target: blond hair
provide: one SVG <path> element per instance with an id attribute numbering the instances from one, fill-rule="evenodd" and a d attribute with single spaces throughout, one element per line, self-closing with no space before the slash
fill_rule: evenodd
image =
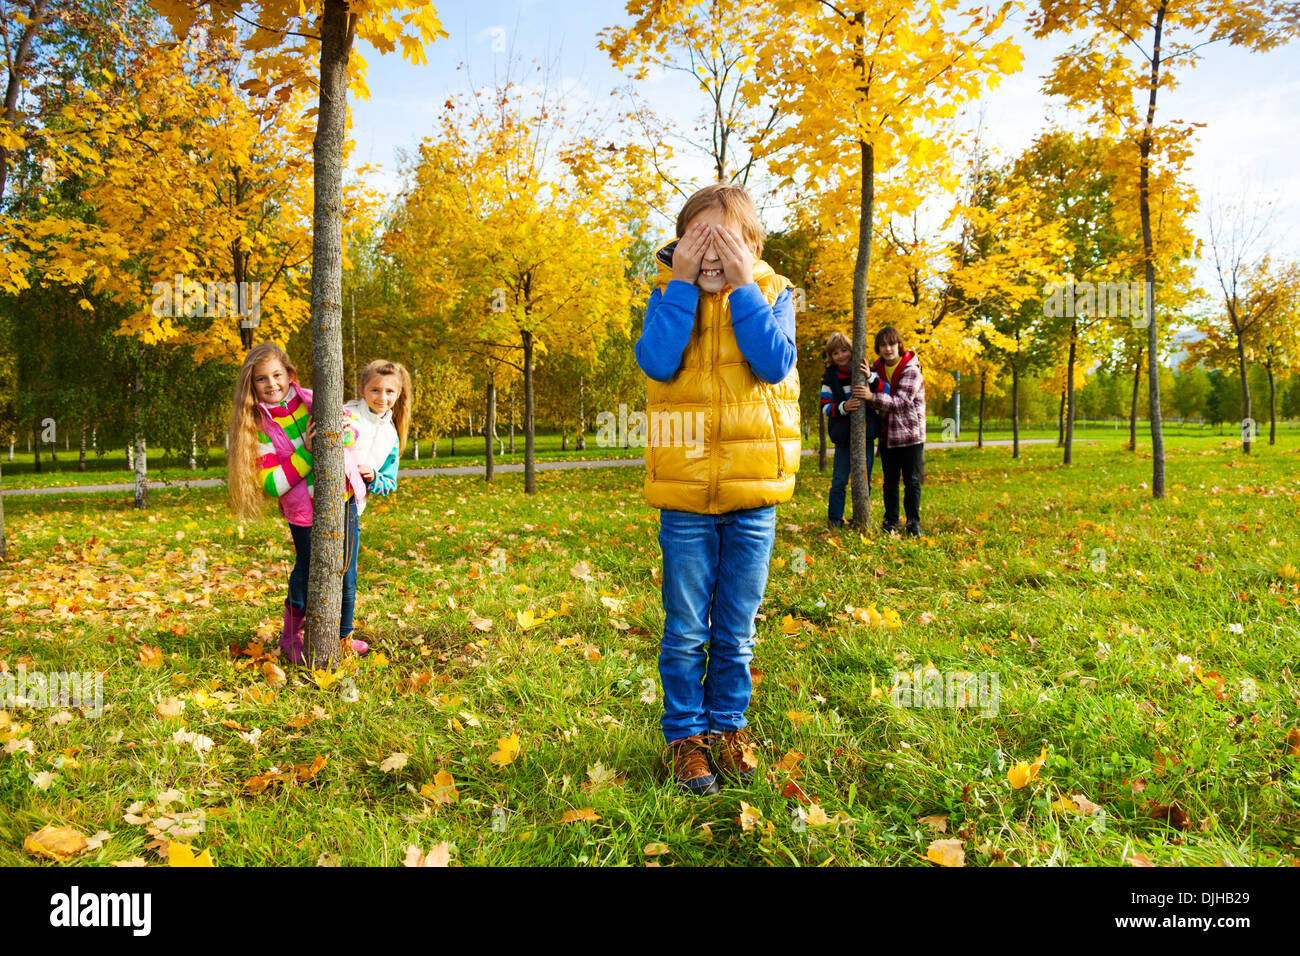
<path id="1" fill-rule="evenodd" d="M 721 208 L 725 216 L 737 224 L 744 238 L 752 246 L 756 258 L 761 256 L 765 235 L 758 217 L 757 209 L 747 189 L 742 185 L 735 183 L 715 183 L 700 189 L 689 197 L 678 215 L 676 225 L 676 235 L 680 239 L 693 219 L 703 211 L 716 207 Z"/>
<path id="2" fill-rule="evenodd" d="M 228 455 L 227 464 L 227 488 L 232 509 L 239 518 L 252 518 L 263 514 L 268 499 L 258 480 L 258 434 L 261 429 L 261 415 L 253 388 L 253 377 L 257 366 L 270 361 L 278 361 L 294 385 L 298 385 L 297 370 L 286 352 L 275 343 L 263 343 L 254 347 L 248 352 L 237 376 L 227 434 Z"/>
<path id="3" fill-rule="evenodd" d="M 398 379 L 400 388 L 399 396 L 394 404 L 392 420 L 399 437 L 399 457 L 404 451 L 413 408 L 411 378 L 405 366 L 400 363 L 376 359 L 366 365 L 360 374 L 360 388 L 363 393 L 367 383 L 373 377 L 391 375 Z M 364 393 L 360 397 L 364 400 Z"/>

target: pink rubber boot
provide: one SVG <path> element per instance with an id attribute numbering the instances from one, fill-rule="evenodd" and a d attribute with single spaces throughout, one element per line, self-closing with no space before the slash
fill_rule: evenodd
<path id="1" fill-rule="evenodd" d="M 302 630 L 306 615 L 305 609 L 299 609 L 292 606 L 286 598 L 284 609 L 283 636 L 278 640 L 278 645 L 284 657 L 291 663 L 296 665 L 302 664 L 304 659 Z"/>

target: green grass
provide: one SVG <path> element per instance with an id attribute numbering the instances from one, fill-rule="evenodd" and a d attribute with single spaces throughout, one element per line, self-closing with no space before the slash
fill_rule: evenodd
<path id="1" fill-rule="evenodd" d="M 937 832 L 919 818 L 947 816 L 947 836 L 961 840 L 968 865 L 1119 865 L 1138 852 L 1163 865 L 1281 865 L 1300 858 L 1300 758 L 1286 756 L 1287 732 L 1300 722 L 1299 437 L 1286 433 L 1245 460 L 1230 435 L 1170 438 L 1167 499 L 1150 499 L 1150 460 L 1097 431 L 1065 469 L 1055 447 L 953 449 L 928 456 L 921 541 L 858 534 L 822 535 L 828 479 L 806 458 L 794 501 L 782 507 L 754 665 L 762 674 L 748 715 L 760 746 L 760 777 L 751 787 L 700 800 L 673 792 L 662 767 L 656 658 L 659 629 L 657 515 L 642 502 L 640 468 L 540 472 L 536 497 L 522 495 L 522 476 L 413 478 L 363 516 L 357 631 L 379 652 L 347 664 L 344 680 L 322 690 L 303 669 L 270 688 L 258 663 L 230 655 L 277 621 L 292 556 L 287 531 L 277 518 L 237 528 L 217 489 L 156 491 L 146 514 L 103 496 L 6 499 L 11 558 L 0 570 L 0 657 L 11 670 L 104 670 L 105 713 L 50 723 L 58 708 L 7 710 L 34 752 L 0 753 L 0 865 L 32 864 L 22 839 L 49 822 L 114 835 L 71 865 L 158 858 L 144 824 L 124 822 L 128 806 L 179 790 L 172 812 L 203 810 L 203 831 L 183 841 L 212 851 L 220 865 L 399 864 L 407 846 L 451 842 L 453 861 L 469 865 L 643 865 L 647 843 L 667 844 L 661 864 L 920 865 Z M 937 670 L 998 673 L 998 710 L 894 707 L 888 694 L 896 673 L 931 663 Z M 800 784 L 838 824 L 800 828 L 773 764 L 792 749 L 802 754 Z M 247 779 L 329 757 L 314 779 L 249 793 Z M 1076 792 L 1104 808 L 1104 817 L 1052 812 L 1051 802 Z M 459 800 L 444 806 L 418 795 L 443 770 L 453 777 Z M 1013 790 L 1006 771 L 1048 749 L 1038 780 Z M 860 623 L 845 607 L 898 611 L 899 628 Z M 489 756 L 513 732 L 522 744 L 517 760 L 498 767 Z M 526 632 L 515 615 L 562 608 L 565 612 Z M 206 752 L 172 741 L 180 728 L 213 740 Z M 180 719 L 162 719 L 155 708 L 172 696 L 186 703 Z M 754 832 L 739 825 L 742 800 L 763 814 Z M 141 646 L 162 648 L 160 668 L 139 665 Z M 1188 827 L 1173 827 L 1157 808 L 1177 803 Z M 590 808 L 599 820 L 561 824 L 564 812 Z M 402 769 L 384 773 L 379 764 L 398 751 L 410 757 Z M 469 625 L 469 610 L 494 622 L 486 633 Z M 577 561 L 591 567 L 591 583 L 572 576 Z"/>

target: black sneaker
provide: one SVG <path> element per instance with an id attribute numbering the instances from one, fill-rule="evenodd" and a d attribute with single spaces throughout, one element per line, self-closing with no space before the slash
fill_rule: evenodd
<path id="1" fill-rule="evenodd" d="M 895 522 L 886 521 L 882 523 L 881 530 L 883 534 L 898 534 L 900 530 L 899 525 Z"/>
<path id="2" fill-rule="evenodd" d="M 919 523 L 920 522 L 909 522 L 906 527 L 906 534 L 910 537 L 919 537 L 924 533 Z"/>

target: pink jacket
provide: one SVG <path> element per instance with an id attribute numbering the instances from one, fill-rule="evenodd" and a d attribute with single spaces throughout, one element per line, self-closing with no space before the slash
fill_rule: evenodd
<path id="1" fill-rule="evenodd" d="M 303 479 L 293 484 L 277 499 L 283 516 L 289 524 L 304 527 L 311 526 L 313 519 L 313 482 L 309 470 Z M 354 426 L 348 424 L 349 416 L 345 416 L 344 456 L 346 477 L 356 497 L 358 514 L 364 511 L 366 487 L 351 447 L 356 435 Z M 296 452 L 294 444 L 274 419 L 267 404 L 257 402 L 261 412 L 261 430 L 270 438 L 276 457 L 287 464 Z M 310 412 L 312 405 L 312 392 L 294 382 L 291 388 L 295 388 Z"/>

